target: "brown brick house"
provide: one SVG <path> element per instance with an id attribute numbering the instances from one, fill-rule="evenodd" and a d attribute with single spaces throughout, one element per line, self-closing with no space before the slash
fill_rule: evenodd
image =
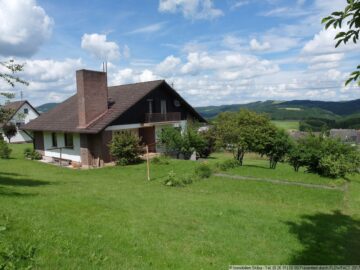
<path id="1" fill-rule="evenodd" d="M 84 167 L 92 166 L 99 167 L 111 161 L 108 145 L 112 138 L 112 133 L 123 130 L 130 130 L 140 136 L 144 144 L 150 145 L 150 151 L 162 151 L 156 143 L 159 133 L 164 126 L 175 126 L 184 128 L 189 120 L 204 122 L 206 121 L 168 84 L 163 80 L 108 87 L 106 73 L 86 70 L 76 71 L 77 93 L 54 108 L 24 126 L 23 129 L 33 132 L 35 149 L 47 158 L 60 159 L 60 147 L 61 149 L 62 159 L 80 163 Z"/>

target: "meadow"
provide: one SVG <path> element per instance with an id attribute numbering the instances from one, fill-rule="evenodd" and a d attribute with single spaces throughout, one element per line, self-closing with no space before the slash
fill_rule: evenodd
<path id="1" fill-rule="evenodd" d="M 229 265 L 256 264 L 360 264 L 360 177 L 356 175 L 337 180 L 322 178 L 304 171 L 295 174 L 287 164 L 280 164 L 276 170 L 268 169 L 268 162 L 255 156 L 246 156 L 244 167 L 228 170 L 225 174 L 243 176 L 245 180 L 214 176 L 208 179 L 197 181 L 185 187 L 170 187 L 163 185 L 163 180 L 171 170 L 180 175 L 191 173 L 199 163 L 194 161 L 170 160 L 169 164 L 151 164 L 151 181 L 146 181 L 146 167 L 144 163 L 131 166 L 84 170 L 74 170 L 24 159 L 22 153 L 26 145 L 13 145 L 12 159 L 0 161 L 0 265 L 12 264 L 15 270 L 31 266 L 35 269 L 228 269 Z M 329 187 L 342 187 L 338 189 L 325 189 L 286 185 L 246 180 L 246 176 L 317 184 Z M 215 163 L 230 158 L 228 154 L 219 153 L 212 156 L 206 162 L 215 167 Z"/>

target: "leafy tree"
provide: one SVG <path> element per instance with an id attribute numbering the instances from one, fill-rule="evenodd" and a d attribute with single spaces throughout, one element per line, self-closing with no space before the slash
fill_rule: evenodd
<path id="1" fill-rule="evenodd" d="M 179 128 L 169 127 L 164 128 L 160 136 L 160 142 L 165 146 L 167 154 L 174 154 L 178 159 L 182 154 L 185 159 L 189 159 L 192 154 L 195 150 L 198 153 L 202 153 L 207 146 L 205 139 L 201 136 L 197 130 L 196 125 L 188 125 L 186 129 L 182 133 Z"/>
<path id="2" fill-rule="evenodd" d="M 323 136 L 308 135 L 310 136 L 299 140 L 297 145 L 289 152 L 289 163 L 293 165 L 294 169 L 297 171 L 300 166 L 305 166 L 309 172 L 316 173 L 320 175 L 334 178 L 339 177 L 343 177 L 347 174 L 357 172 L 360 166 L 360 154 L 356 148 L 350 145 L 342 143 L 339 139 L 334 139 Z"/>
<path id="3" fill-rule="evenodd" d="M 206 158 L 210 156 L 210 154 L 214 152 L 215 151 L 216 139 L 215 128 L 211 127 L 209 129 L 202 131 L 199 132 L 200 136 L 204 142 L 204 146 L 201 149 L 200 148 L 198 153 L 201 158 Z"/>
<path id="4" fill-rule="evenodd" d="M 267 141 L 266 145 L 261 153 L 264 154 L 269 157 L 270 165 L 270 169 L 275 169 L 278 162 L 284 161 L 284 160 L 286 156 L 289 152 L 292 146 L 292 143 L 289 136 L 287 132 L 281 129 L 276 129 L 268 138 L 268 143 Z"/>
<path id="5" fill-rule="evenodd" d="M 335 39 L 337 42 L 335 47 L 338 47 L 341 43 L 346 44 L 350 41 L 356 44 L 359 38 L 360 26 L 360 0 L 347 0 L 347 4 L 344 10 L 342 11 L 333 12 L 330 16 L 323 18 L 322 23 L 325 24 L 325 28 L 327 29 L 331 26 L 335 28 L 341 28 L 344 21 L 348 27 L 348 31 L 341 31 L 336 35 Z M 357 66 L 357 70 L 352 73 L 348 79 L 345 84 L 346 85 L 353 81 L 356 82 L 357 80 L 360 87 L 360 65 Z"/>
<path id="6" fill-rule="evenodd" d="M 27 82 L 16 75 L 16 73 L 20 72 L 24 69 L 24 64 L 18 64 L 13 60 L 11 60 L 7 62 L 0 62 L 0 66 L 1 66 L 7 71 L 5 72 L 0 72 L 0 79 L 2 79 L 12 87 L 15 87 L 16 84 L 19 84 L 28 85 L 28 82 Z M 4 109 L 1 105 L 0 108 L 0 123 L 5 124 L 8 120 L 9 122 L 9 117 L 12 115 L 13 111 L 9 109 Z M 3 96 L 9 100 L 15 97 L 16 96 L 12 93 L 0 92 L 0 96 Z"/>
<path id="7" fill-rule="evenodd" d="M 269 118 L 265 115 L 246 110 L 241 110 L 238 112 L 225 112 L 218 115 L 214 122 L 215 123 L 217 143 L 220 146 L 233 152 L 234 158 L 240 162 L 238 163 L 242 166 L 245 153 L 250 151 L 259 152 L 264 151 L 265 146 L 269 132 L 272 132 L 272 125 Z"/>
<path id="8" fill-rule="evenodd" d="M 17 132 L 17 128 L 16 128 L 15 124 L 14 124 L 10 122 L 9 123 L 5 123 L 2 128 L 2 130 L 4 134 L 7 137 L 9 144 L 11 140 L 11 138 L 15 136 Z"/>
<path id="9" fill-rule="evenodd" d="M 134 134 L 128 131 L 117 132 L 113 137 L 109 146 L 110 148 L 110 152 L 112 156 L 116 160 L 117 164 L 122 165 L 137 164 L 140 160 L 140 155 L 144 152 L 141 142 L 140 138 Z"/>

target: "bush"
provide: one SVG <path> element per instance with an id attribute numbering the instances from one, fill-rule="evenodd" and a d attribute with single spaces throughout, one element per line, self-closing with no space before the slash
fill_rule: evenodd
<path id="1" fill-rule="evenodd" d="M 0 138 L 0 158 L 2 159 L 6 159 L 10 158 L 10 154 L 12 150 L 10 148 L 6 142 Z"/>
<path id="2" fill-rule="evenodd" d="M 235 168 L 242 165 L 240 163 L 238 160 L 232 159 L 228 159 L 230 160 L 225 160 L 224 162 L 218 163 L 217 162 L 216 167 L 220 169 L 222 171 L 226 171 L 230 169 Z"/>
<path id="3" fill-rule="evenodd" d="M 183 187 L 192 183 L 193 181 L 193 177 L 195 176 L 189 175 L 187 174 L 180 177 L 179 177 L 172 171 L 170 171 L 166 177 L 164 181 L 164 185 L 174 187 Z"/>
<path id="4" fill-rule="evenodd" d="M 326 137 L 311 135 L 307 137 L 298 141 L 298 142 L 290 152 L 289 157 L 289 162 L 297 171 L 300 166 L 305 166 L 308 172 L 316 173 L 323 176 L 335 178 L 340 177 L 345 177 L 347 174 L 356 172 L 360 166 L 360 154 L 356 148 L 350 145 L 342 143 L 339 139 L 334 139 Z"/>
<path id="5" fill-rule="evenodd" d="M 152 159 L 151 160 L 152 163 L 158 165 L 168 165 L 170 162 L 168 157 L 164 156 L 157 156 Z"/>
<path id="6" fill-rule="evenodd" d="M 112 156 L 116 161 L 118 165 L 124 165 L 135 164 L 140 161 L 140 156 L 143 152 L 143 148 L 140 141 L 139 137 L 128 131 L 121 131 L 123 132 L 116 133 L 113 138 L 109 146 L 110 148 L 110 152 Z"/>
<path id="7" fill-rule="evenodd" d="M 16 124 L 14 124 L 10 122 L 5 124 L 4 124 L 2 128 L 4 134 L 7 138 L 9 143 L 10 143 L 11 138 L 15 136 L 17 133 L 17 129 L 15 125 Z"/>
<path id="8" fill-rule="evenodd" d="M 35 160 L 40 160 L 42 159 L 42 155 L 36 151 L 30 148 L 26 148 L 25 150 L 24 148 L 24 157 L 28 159 Z"/>
<path id="9" fill-rule="evenodd" d="M 208 178 L 212 175 L 212 171 L 209 165 L 205 163 L 201 163 L 200 165 L 195 168 L 195 176 L 196 176 L 201 179 Z"/>
<path id="10" fill-rule="evenodd" d="M 198 154 L 200 158 L 206 158 L 210 156 L 210 154 L 214 152 L 216 142 L 215 129 L 211 127 L 209 129 L 202 131 L 199 132 L 200 137 L 201 137 L 203 142 L 197 150 Z"/>

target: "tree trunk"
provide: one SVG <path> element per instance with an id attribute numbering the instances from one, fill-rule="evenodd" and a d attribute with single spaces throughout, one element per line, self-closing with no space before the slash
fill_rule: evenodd
<path id="1" fill-rule="evenodd" d="M 240 166 L 244 165 L 243 164 L 243 160 L 245 152 L 241 149 L 237 149 L 237 154 L 236 158 L 239 162 Z"/>

